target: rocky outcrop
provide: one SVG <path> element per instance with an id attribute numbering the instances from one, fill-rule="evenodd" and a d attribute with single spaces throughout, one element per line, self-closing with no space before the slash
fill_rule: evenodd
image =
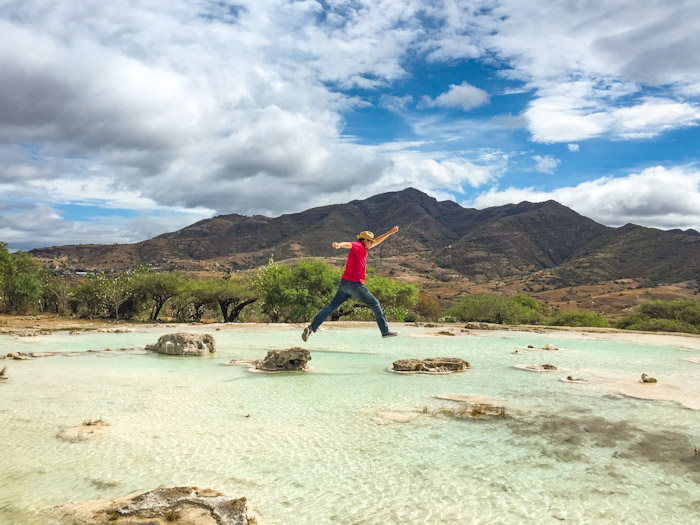
<path id="1" fill-rule="evenodd" d="M 429 358 L 424 360 L 414 359 L 404 359 L 395 361 L 392 366 L 392 371 L 404 373 L 448 373 L 464 371 L 470 368 L 469 363 L 459 358 Z"/>
<path id="2" fill-rule="evenodd" d="M 483 395 L 467 394 L 443 394 L 435 396 L 439 399 L 453 401 L 459 403 L 456 406 L 440 408 L 439 413 L 445 415 L 461 419 L 475 419 L 497 417 L 502 418 L 506 416 L 506 402 L 503 400 Z"/>
<path id="3" fill-rule="evenodd" d="M 309 351 L 300 347 L 293 347 L 293 348 L 282 350 L 270 350 L 264 359 L 255 362 L 255 368 L 259 370 L 268 371 L 282 371 L 305 370 L 308 362 L 312 358 Z"/>
<path id="4" fill-rule="evenodd" d="M 499 324 L 483 322 L 467 322 L 464 327 L 465 329 L 482 330 L 504 330 L 509 331 L 510 329 L 509 327 Z"/>
<path id="5" fill-rule="evenodd" d="M 535 365 L 523 365 L 517 364 L 513 366 L 519 369 L 537 372 L 542 372 L 555 371 L 560 370 L 553 365 L 549 364 Z"/>
<path id="6" fill-rule="evenodd" d="M 134 523 L 146 523 L 154 525 L 262 525 L 259 517 L 252 508 L 248 508 L 246 497 L 235 498 L 218 491 L 189 486 L 161 487 L 154 490 L 113 500 L 96 500 L 73 503 L 53 509 L 52 518 L 62 524 L 83 525 L 124 525 Z"/>
<path id="7" fill-rule="evenodd" d="M 162 335 L 156 344 L 146 346 L 146 350 L 153 351 L 166 355 L 187 356 L 202 356 L 212 354 L 216 352 L 215 340 L 212 335 L 187 332 Z"/>
<path id="8" fill-rule="evenodd" d="M 66 442 L 73 443 L 84 441 L 103 434 L 109 425 L 108 423 L 100 418 L 96 420 L 85 420 L 82 424 L 67 428 L 58 433 L 56 437 Z"/>

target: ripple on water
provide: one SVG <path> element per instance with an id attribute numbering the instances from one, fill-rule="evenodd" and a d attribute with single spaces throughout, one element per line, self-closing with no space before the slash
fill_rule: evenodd
<path id="1" fill-rule="evenodd" d="M 387 344 L 376 336 L 376 328 L 329 329 L 311 342 L 313 373 L 275 376 L 250 374 L 245 368 L 220 366 L 232 359 L 260 359 L 269 348 L 294 346 L 299 336 L 296 328 L 258 332 L 247 330 L 215 333 L 220 353 L 208 359 L 174 358 L 136 352 L 116 352 L 105 359 L 83 353 L 89 349 L 130 347 L 153 342 L 159 333 L 91 334 L 12 341 L 12 351 L 78 351 L 77 357 L 54 356 L 11 364 L 12 380 L 0 385 L 0 523 L 41 523 L 40 511 L 73 500 L 115 497 L 161 485 L 194 484 L 247 496 L 268 522 L 292 525 L 326 523 L 500 523 L 568 521 L 610 523 L 648 521 L 688 523 L 700 520 L 697 502 L 698 460 L 691 453 L 700 443 L 699 413 L 665 402 L 621 398 L 611 389 L 562 382 L 562 373 L 530 374 L 512 367 L 542 360 L 579 374 L 638 378 L 643 371 L 684 392 L 700 382 L 700 366 L 683 360 L 668 347 L 518 333 L 452 337 L 409 337 L 426 333 L 425 328 L 401 328 L 409 344 Z M 446 393 L 494 398 L 516 408 L 504 418 L 471 421 L 438 416 L 440 408 L 456 402 L 435 398 Z M 397 358 L 424 358 L 436 356 L 460 357 L 472 363 L 471 371 L 449 376 L 399 376 L 385 371 Z M 76 443 L 56 438 L 61 430 L 101 417 L 110 424 L 104 433 Z M 514 349 L 549 344 L 561 350 L 513 353 Z M 406 421 L 376 420 L 381 413 L 412 414 Z"/>

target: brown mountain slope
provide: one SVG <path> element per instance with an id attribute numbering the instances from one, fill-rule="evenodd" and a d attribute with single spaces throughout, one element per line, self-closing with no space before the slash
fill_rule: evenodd
<path id="1" fill-rule="evenodd" d="M 317 256 L 334 262 L 340 254 L 331 248 L 332 241 L 353 239 L 357 232 L 368 229 L 381 234 L 396 224 L 401 227 L 400 234 L 373 250 L 371 264 L 387 274 L 392 268 L 417 282 L 427 279 L 443 282 L 460 278 L 473 284 L 508 280 L 547 289 L 588 284 L 631 277 L 642 285 L 696 280 L 700 274 L 700 235 L 696 232 L 664 231 L 630 225 L 620 228 L 603 226 L 554 201 L 513 204 L 480 210 L 464 208 L 451 201 L 439 201 L 415 189 L 410 188 L 341 204 L 325 206 L 274 218 L 260 216 L 224 215 L 201 221 L 183 229 L 132 245 L 82 245 L 36 249 L 31 253 L 46 262 L 69 268 L 120 270 L 148 262 L 163 268 L 192 270 L 216 265 L 239 269 L 252 268 L 265 263 L 273 253 L 276 260 L 293 260 Z"/>
<path id="2" fill-rule="evenodd" d="M 527 202 L 483 211 L 489 214 L 489 219 L 468 233 L 457 242 L 434 253 L 435 261 L 441 266 L 454 269 L 476 280 L 483 281 L 527 273 L 560 265 L 569 259 L 579 248 L 605 233 L 609 229 L 553 201 L 534 204 Z"/>

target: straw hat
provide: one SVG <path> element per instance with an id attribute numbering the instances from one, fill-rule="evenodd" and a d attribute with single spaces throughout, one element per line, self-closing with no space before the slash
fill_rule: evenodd
<path id="1" fill-rule="evenodd" d="M 370 241 L 374 241 L 374 236 L 373 232 L 369 231 L 362 231 L 357 237 L 358 240 L 362 240 L 362 239 Z"/>

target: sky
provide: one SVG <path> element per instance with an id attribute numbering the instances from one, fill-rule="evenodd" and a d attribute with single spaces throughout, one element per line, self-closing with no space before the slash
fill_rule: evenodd
<path id="1" fill-rule="evenodd" d="M 69 244 L 138 242 L 222 213 L 275 216 L 412 187 L 471 208 L 553 199 L 603 224 L 616 227 L 629 223 L 664 229 L 700 229 L 700 4 L 697 0 L 239 0 L 60 0 L 0 0 L 0 239 L 13 250 Z"/>

